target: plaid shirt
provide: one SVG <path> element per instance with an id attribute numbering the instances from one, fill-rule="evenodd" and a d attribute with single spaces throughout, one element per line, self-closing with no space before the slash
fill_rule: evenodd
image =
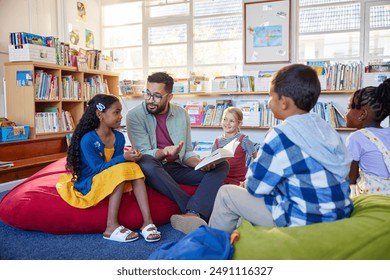
<path id="1" fill-rule="evenodd" d="M 344 218 L 349 217 L 353 209 L 353 204 L 349 197 L 349 183 L 348 174 L 346 174 L 345 179 L 341 181 L 336 179 L 336 177 L 322 166 L 321 163 L 308 156 L 305 152 L 291 141 L 279 129 L 275 128 L 269 131 L 262 146 L 259 151 L 257 159 L 250 165 L 247 175 L 247 188 L 248 192 L 257 197 L 264 197 L 266 205 L 271 212 L 276 225 L 280 227 L 299 226 L 322 222 L 328 222 Z"/>

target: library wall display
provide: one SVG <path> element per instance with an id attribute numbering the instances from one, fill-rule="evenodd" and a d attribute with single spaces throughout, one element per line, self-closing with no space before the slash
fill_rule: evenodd
<path id="1" fill-rule="evenodd" d="M 275 63 L 290 62 L 290 1 L 286 0 L 282 0 L 268 1 L 268 0 L 254 2 L 244 3 L 244 8 L 245 62 L 247 64 Z"/>
<path id="2" fill-rule="evenodd" d="M 244 116 L 242 129 L 266 130 L 273 126 L 277 125 L 281 121 L 274 117 L 272 112 L 268 106 L 268 101 L 269 97 L 268 92 L 239 92 L 234 91 L 230 92 L 209 92 L 174 94 L 174 102 L 185 107 L 189 114 L 192 128 L 202 128 L 221 129 L 222 113 L 227 107 L 234 106 L 241 108 Z M 317 113 L 339 131 L 352 131 L 352 129 L 345 127 L 344 115 L 337 107 L 336 103 L 332 101 L 334 95 L 346 100 L 345 101 L 345 107 L 347 103 L 348 96 L 354 91 L 349 90 L 337 91 L 322 90 L 320 99 L 312 111 L 312 113 Z M 122 100 L 125 104 L 125 108 L 130 108 L 139 102 L 134 101 L 143 97 L 139 94 L 122 95 Z M 205 101 L 206 97 L 209 101 Z"/>
<path id="3" fill-rule="evenodd" d="M 79 121 L 84 111 L 87 101 L 97 94 L 102 93 L 119 95 L 119 74 L 112 72 L 89 69 L 81 71 L 76 67 L 59 65 L 40 62 L 9 62 L 5 64 L 6 96 L 7 116 L 19 125 L 24 125 L 30 127 L 29 138 L 38 138 L 51 136 L 72 132 Z M 22 87 L 20 81 L 20 73 L 26 73 L 33 77 L 32 83 L 25 83 Z"/>
<path id="4" fill-rule="evenodd" d="M 278 124 L 280 120 L 276 119 L 268 106 L 270 79 L 277 69 L 265 71 L 260 70 L 256 76 L 224 76 L 216 77 L 209 82 L 209 87 L 203 92 L 192 92 L 187 85 L 189 80 L 179 80 L 179 86 L 185 85 L 189 90 L 172 91 L 174 95 L 173 102 L 185 107 L 189 113 L 192 129 L 192 139 L 196 141 L 207 142 L 220 135 L 222 130 L 221 121 L 223 110 L 230 106 L 240 107 L 244 115 L 242 128 L 245 134 L 255 141 L 260 142 L 269 128 Z M 306 63 L 316 69 L 321 85 L 322 92 L 318 101 L 312 112 L 318 114 L 336 129 L 344 139 L 355 129 L 347 128 L 344 118 L 347 108 L 349 96 L 358 88 L 369 86 L 378 86 L 384 77 L 388 77 L 390 72 L 368 72 L 362 62 L 343 63 L 330 61 L 310 61 Z M 143 101 L 142 94 L 121 94 L 124 112 Z M 375 69 L 386 70 L 387 64 L 380 67 L 375 65 Z M 389 118 L 381 124 L 385 127 L 389 127 Z M 126 125 L 124 121 L 121 125 Z"/>

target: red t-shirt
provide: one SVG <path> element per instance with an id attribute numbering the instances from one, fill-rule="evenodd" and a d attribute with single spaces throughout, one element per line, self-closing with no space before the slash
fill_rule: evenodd
<path id="1" fill-rule="evenodd" d="M 155 115 L 157 124 L 156 129 L 156 134 L 157 148 L 162 149 L 168 146 L 170 146 L 174 145 L 174 144 L 169 134 L 166 124 L 168 113 L 164 113 L 166 114 L 159 114 Z M 165 159 L 169 162 L 175 161 L 177 158 L 177 156 L 169 156 Z"/>

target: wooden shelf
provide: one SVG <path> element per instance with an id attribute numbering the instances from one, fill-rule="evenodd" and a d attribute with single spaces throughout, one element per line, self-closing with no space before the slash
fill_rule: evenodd
<path id="1" fill-rule="evenodd" d="M 2 142 L 0 144 L 0 161 L 9 161 L 13 162 L 14 166 L 7 168 L 0 168 L 0 183 L 26 178 L 32 175 L 49 164 L 59 159 L 66 157 L 67 153 L 67 146 L 65 136 L 60 136 L 58 135 L 53 137 L 48 137 L 40 139 L 32 139 L 20 141 Z"/>
<path id="2" fill-rule="evenodd" d="M 196 96 L 224 96 L 228 95 L 237 96 L 254 96 L 265 95 L 269 95 L 269 93 L 267 92 L 195 92 L 191 93 L 173 93 L 174 97 L 182 97 L 186 98 Z M 354 92 L 353 90 L 334 91 L 328 90 L 324 90 L 320 92 L 322 93 L 320 94 L 325 94 L 327 95 L 329 94 L 334 95 L 332 94 L 348 95 Z M 139 98 L 144 96 L 141 94 L 124 94 L 126 95 L 120 94 L 122 95 L 118 95 L 122 98 Z"/>
<path id="3" fill-rule="evenodd" d="M 69 111 L 76 125 L 82 117 L 85 108 L 84 89 L 85 79 L 98 75 L 103 83 L 106 80 L 110 94 L 119 96 L 119 73 L 89 69 L 84 71 L 80 71 L 75 67 L 65 66 L 47 63 L 26 61 L 27 62 L 9 62 L 5 63 L 5 72 L 7 100 L 7 118 L 19 125 L 25 125 L 30 127 L 29 139 L 31 139 L 49 136 L 64 135 L 72 131 L 62 129 L 62 123 L 63 111 Z M 41 70 L 57 77 L 59 95 L 58 100 L 37 100 L 35 95 L 36 89 L 35 83 L 31 86 L 17 86 L 17 75 L 18 71 L 31 71 L 34 83 L 37 70 Z M 44 111 L 48 107 L 56 107 L 59 115 L 59 120 L 58 124 L 59 132 L 43 132 L 37 131 L 37 124 L 35 119 L 36 113 Z M 81 90 L 81 96 L 75 100 L 62 99 L 63 94 L 62 77 L 66 75 L 70 75 L 79 82 Z"/>
<path id="4" fill-rule="evenodd" d="M 257 91 L 259 92 L 204 92 L 182 93 L 174 93 L 174 98 L 182 98 L 186 99 L 193 97 L 202 97 L 200 96 L 208 97 L 229 96 L 235 96 L 233 97 L 244 96 L 267 96 L 270 94 L 267 92 L 263 92 Z M 348 96 L 354 92 L 353 90 L 343 90 L 339 91 L 333 90 L 322 90 L 320 95 L 327 96 L 338 95 L 344 96 Z M 205 126 L 201 125 L 192 125 L 191 128 L 198 129 L 221 129 L 221 125 L 209 125 Z M 246 126 L 242 126 L 241 129 L 258 130 L 267 130 L 271 127 Z M 129 94 L 125 95 L 118 95 L 122 98 L 127 99 L 137 98 L 141 98 L 144 96 L 141 94 Z M 352 128 L 334 128 L 338 131 L 343 132 L 351 132 L 357 130 Z"/>
<path id="5" fill-rule="evenodd" d="M 221 129 L 222 127 L 223 126 L 213 125 L 209 126 L 203 125 L 191 125 L 191 128 L 209 129 Z M 241 129 L 261 130 L 266 130 L 270 129 L 270 127 L 266 127 L 262 126 L 263 127 L 257 126 L 241 126 Z M 334 128 L 338 131 L 352 131 L 350 132 L 357 130 L 353 128 Z"/>

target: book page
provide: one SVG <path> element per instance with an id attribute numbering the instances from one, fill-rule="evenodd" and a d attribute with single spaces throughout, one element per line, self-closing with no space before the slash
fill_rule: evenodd
<path id="1" fill-rule="evenodd" d="M 237 138 L 232 140 L 232 141 L 227 144 L 222 148 L 217 149 L 208 156 L 203 159 L 195 168 L 195 170 L 201 169 L 203 167 L 211 163 L 213 163 L 217 164 L 226 159 L 234 156 L 234 153 L 236 149 L 240 143 Z"/>

